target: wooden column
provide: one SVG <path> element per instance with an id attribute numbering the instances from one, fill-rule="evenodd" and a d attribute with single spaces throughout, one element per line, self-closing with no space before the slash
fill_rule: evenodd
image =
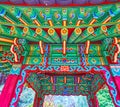
<path id="1" fill-rule="evenodd" d="M 23 86 L 25 78 L 25 73 L 23 72 L 21 72 L 21 65 L 17 64 L 18 65 L 13 65 L 11 70 L 10 73 L 11 73 L 8 77 L 6 81 L 5 85 L 2 91 L 0 98 L 0 107 L 16 107 L 17 105 L 20 94 L 22 91 Z"/>
<path id="2" fill-rule="evenodd" d="M 97 97 L 97 96 L 91 93 L 92 94 L 87 97 L 88 101 L 88 103 L 89 107 L 99 107 L 99 103 Z"/>

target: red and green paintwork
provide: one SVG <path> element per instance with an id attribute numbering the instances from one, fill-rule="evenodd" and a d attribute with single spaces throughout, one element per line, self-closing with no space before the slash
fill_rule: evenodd
<path id="1" fill-rule="evenodd" d="M 100 90 L 104 84 L 107 84 L 110 91 L 111 96 L 116 107 L 120 107 L 120 86 L 118 81 L 120 80 L 120 48 L 119 44 L 120 32 L 120 3 L 113 4 L 83 7 L 30 7 L 21 6 L 0 5 L 0 67 L 0 72 L 9 73 L 9 75 L 6 83 L 0 98 L 0 100 L 1 107 L 16 106 L 19 99 L 19 96 L 22 91 L 22 88 L 25 82 L 29 85 L 28 86 L 34 89 L 36 93 L 36 97 L 34 107 L 41 107 L 46 94 L 77 95 L 81 94 L 88 96 L 88 102 L 90 107 L 98 107 L 96 96 L 96 92 Z M 88 54 L 85 54 L 86 45 L 85 42 L 90 40 L 90 45 L 89 49 Z M 63 55 L 63 49 L 62 44 L 65 40 L 67 44 L 66 49 L 66 55 Z M 40 49 L 39 41 L 43 41 L 43 47 L 44 55 L 40 54 L 41 50 Z M 119 39 L 117 44 L 113 44 L 115 36 Z M 118 59 L 114 62 L 114 58 Z M 8 100 L 1 100 L 6 98 Z M 12 83 L 8 83 L 11 81 L 12 79 Z"/>

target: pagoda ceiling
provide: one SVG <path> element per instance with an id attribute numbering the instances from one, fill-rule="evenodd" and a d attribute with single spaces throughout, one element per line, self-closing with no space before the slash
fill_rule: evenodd
<path id="1" fill-rule="evenodd" d="M 35 64 L 38 65 L 40 64 L 46 70 L 51 67 L 55 66 L 59 66 L 63 65 L 75 67 L 83 65 L 84 66 L 83 62 L 87 63 L 84 65 L 108 65 L 104 53 L 106 54 L 107 49 L 103 49 L 102 47 L 105 43 L 101 42 L 106 39 L 106 43 L 108 43 L 107 38 L 112 38 L 111 40 L 115 37 L 119 38 L 120 32 L 120 3 L 116 3 L 112 4 L 98 6 L 74 7 L 45 7 L 16 6 L 8 5 L 0 5 L 0 57 L 3 62 L 10 62 L 11 64 L 18 63 L 33 65 Z M 85 51 L 86 47 L 89 47 L 87 54 Z M 114 58 L 114 48 L 111 52 Z M 23 56 L 24 60 L 20 61 Z M 63 50 L 66 50 L 65 55 Z M 83 45 L 83 49 L 80 49 L 82 46 Z M 64 46 L 64 41 L 66 43 Z M 43 50 L 43 52 L 40 51 Z"/>
<path id="2" fill-rule="evenodd" d="M 42 41 L 46 43 L 62 43 L 64 39 L 68 43 L 83 43 L 88 40 L 92 41 L 96 41 L 111 37 L 119 36 L 120 26 L 120 4 L 116 2 L 116 4 L 107 5 L 82 7 L 66 7 L 68 8 L 62 7 L 56 7 L 52 8 L 48 7 L 32 7 L 16 6 L 0 5 L 0 31 L 1 37 L 13 39 L 16 37 L 17 38 L 23 38 L 29 41 L 33 41 L 35 42 Z"/>
<path id="3" fill-rule="evenodd" d="M 83 95 L 87 95 L 91 93 L 91 92 L 96 93 L 105 83 L 105 82 L 101 75 L 100 74 L 96 74 L 92 75 L 94 74 L 77 75 L 54 75 L 44 74 L 40 75 L 35 73 L 31 73 L 29 77 L 27 79 L 28 84 L 35 90 L 36 90 L 40 95 L 41 93 L 45 95 L 49 94 L 60 95 L 58 94 L 63 95 L 71 95 L 75 94 L 78 95 L 82 94 Z"/>

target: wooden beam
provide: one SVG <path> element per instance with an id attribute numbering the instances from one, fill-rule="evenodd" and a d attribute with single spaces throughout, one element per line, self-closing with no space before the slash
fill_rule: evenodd
<path id="1" fill-rule="evenodd" d="M 15 24 L 13 21 L 6 16 L 5 15 L 2 17 L 12 24 Z"/>
<path id="2" fill-rule="evenodd" d="M 104 20 L 102 24 L 105 24 L 110 21 L 112 17 L 110 15 L 108 18 Z"/>
<path id="3" fill-rule="evenodd" d="M 114 54 L 113 58 L 113 62 L 116 63 L 118 59 L 118 55 L 120 52 L 120 45 L 118 44 L 118 40 L 115 36 L 113 40 L 113 46 L 114 44 L 117 48 L 116 52 Z"/>
<path id="4" fill-rule="evenodd" d="M 64 56 L 65 54 L 66 56 L 66 41 L 64 39 L 63 44 L 63 52 L 62 50 Z"/>
<path id="5" fill-rule="evenodd" d="M 82 21 L 83 20 L 78 20 L 76 24 L 76 26 L 80 26 L 80 25 Z"/>
<path id="6" fill-rule="evenodd" d="M 63 26 L 67 26 L 67 21 L 65 20 L 63 20 L 62 24 Z"/>
<path id="7" fill-rule="evenodd" d="M 68 77 L 64 76 L 64 81 L 65 85 L 67 82 L 67 78 Z"/>
<path id="8" fill-rule="evenodd" d="M 49 25 L 52 26 L 53 26 L 53 24 L 52 20 L 48 20 Z"/>
<path id="9" fill-rule="evenodd" d="M 50 78 L 52 84 L 54 84 L 54 80 L 52 75 Z"/>
<path id="10" fill-rule="evenodd" d="M 88 39 L 85 44 L 86 44 L 85 49 L 85 54 L 88 54 L 89 52 L 90 45 L 90 41 Z"/>
<path id="11" fill-rule="evenodd" d="M 79 85 L 80 81 L 80 77 L 77 77 L 77 82 Z"/>
<path id="12" fill-rule="evenodd" d="M 43 55 L 44 54 L 44 50 L 42 41 L 39 41 L 40 53 L 41 54 Z"/>
<path id="13" fill-rule="evenodd" d="M 22 24 L 23 24 L 27 26 L 28 25 L 22 18 L 18 18 Z"/>
<path id="14" fill-rule="evenodd" d="M 33 20 L 33 21 L 37 26 L 41 26 L 37 19 Z"/>
<path id="15" fill-rule="evenodd" d="M 12 40 L 4 38 L 0 38 L 0 41 L 3 42 L 14 43 L 14 40 Z"/>
<path id="16" fill-rule="evenodd" d="M 89 24 L 90 25 L 94 24 L 96 21 L 96 19 L 94 17 Z"/>

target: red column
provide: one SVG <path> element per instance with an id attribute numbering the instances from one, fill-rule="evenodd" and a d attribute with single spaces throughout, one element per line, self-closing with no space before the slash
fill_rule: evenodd
<path id="1" fill-rule="evenodd" d="M 93 107 L 99 107 L 99 103 L 96 95 L 94 95 L 94 97 L 92 99 Z"/>
<path id="2" fill-rule="evenodd" d="M 89 107 L 99 107 L 99 103 L 96 95 L 92 94 L 94 95 L 90 95 L 88 99 L 88 101 Z"/>
<path id="3" fill-rule="evenodd" d="M 104 71 L 102 71 L 104 75 L 106 82 L 107 86 L 108 86 L 111 97 L 113 102 L 115 106 L 116 107 L 120 107 L 120 89 L 119 91 L 120 87 L 120 83 L 118 82 L 120 79 L 120 72 L 119 71 L 120 69 L 117 69 L 115 66 L 116 66 L 115 64 L 114 67 L 112 67 L 113 65 L 110 65 L 110 67 L 111 69 L 103 67 L 102 66 L 103 70 Z"/>
<path id="4" fill-rule="evenodd" d="M 10 74 L 7 79 L 4 87 L 0 97 L 0 107 L 9 107 L 10 105 L 10 103 L 14 95 L 15 90 L 19 75 L 14 75 Z"/>
<path id="5" fill-rule="evenodd" d="M 116 65 L 118 64 L 114 65 L 110 65 L 110 69 L 112 76 L 113 79 L 115 83 L 117 89 L 119 93 L 120 96 L 120 65 Z"/>
<path id="6" fill-rule="evenodd" d="M 40 100 L 42 100 L 38 97 L 38 93 L 37 92 L 34 100 L 34 107 L 39 107 L 40 105 Z"/>
<path id="7" fill-rule="evenodd" d="M 23 85 L 25 81 L 26 74 L 25 71 L 22 71 L 21 73 L 21 65 L 20 65 L 16 64 L 18 65 L 13 65 L 11 70 L 10 73 L 11 73 L 8 77 L 6 81 L 5 85 L 2 91 L 0 98 L 0 107 L 11 107 L 9 106 L 13 107 L 16 107 L 17 105 L 18 100 L 23 87 Z"/>

